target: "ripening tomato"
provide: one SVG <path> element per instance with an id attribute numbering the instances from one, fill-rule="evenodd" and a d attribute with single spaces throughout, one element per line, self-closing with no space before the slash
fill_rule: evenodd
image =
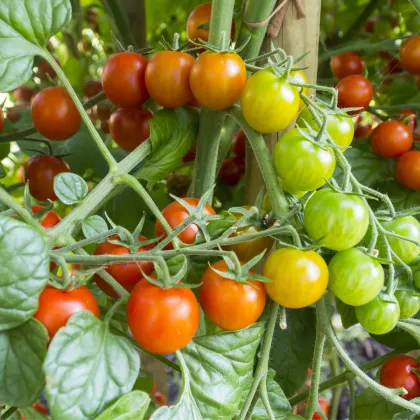
<path id="1" fill-rule="evenodd" d="M 368 208 L 364 201 L 359 196 L 336 192 L 328 188 L 315 192 L 306 203 L 304 211 L 304 223 L 306 230 L 311 238 L 326 247 L 337 251 L 351 248 L 359 243 L 366 234 L 369 224 L 369 215 Z"/>
<path id="2" fill-rule="evenodd" d="M 86 82 L 84 86 L 84 91 L 85 95 L 89 98 L 91 98 L 97 95 L 102 92 L 103 88 L 102 87 L 102 82 L 99 80 L 91 80 L 87 82 Z"/>
<path id="3" fill-rule="evenodd" d="M 414 36 L 407 39 L 401 44 L 400 49 L 400 61 L 403 68 L 410 73 L 417 75 L 420 75 L 420 36 Z"/>
<path id="4" fill-rule="evenodd" d="M 199 289 L 199 301 L 204 312 L 212 322 L 218 326 L 227 330 L 237 330 L 245 328 L 257 321 L 261 315 L 264 309 L 266 298 L 264 287 L 262 283 L 254 280 L 249 280 L 245 283 L 241 283 L 237 281 L 226 278 L 215 272 L 212 268 L 222 272 L 228 272 L 228 267 L 225 261 L 221 260 L 208 267 L 201 278 L 202 283 Z"/>
<path id="5" fill-rule="evenodd" d="M 127 151 L 132 151 L 150 137 L 150 130 L 149 121 L 153 116 L 152 114 L 147 108 L 141 107 L 139 108 L 121 108 L 111 115 L 109 128 L 114 141 L 122 148 Z"/>
<path id="6" fill-rule="evenodd" d="M 192 67 L 190 75 L 190 85 L 194 96 L 200 104 L 214 110 L 219 110 L 231 107 L 235 102 L 239 100 L 247 78 L 247 74 L 244 62 L 240 56 L 234 52 L 226 53 L 219 53 L 207 51 L 199 56 Z"/>
<path id="7" fill-rule="evenodd" d="M 243 160 L 236 156 L 228 158 L 223 161 L 221 166 L 219 175 L 221 180 L 222 180 L 223 184 L 230 186 L 235 186 L 241 180 L 245 173 L 245 164 Z"/>
<path id="8" fill-rule="evenodd" d="M 416 315 L 420 309 L 420 296 L 416 295 L 409 291 L 405 290 L 395 290 L 395 296 L 399 303 L 400 307 L 400 319 L 405 319 L 410 318 Z"/>
<path id="9" fill-rule="evenodd" d="M 301 308 L 306 307 L 318 301 L 324 293 L 328 284 L 328 268 L 322 257 L 314 251 L 303 251 L 294 249 L 282 248 L 270 254 L 263 267 L 263 275 L 273 281 L 272 283 L 264 283 L 265 288 L 269 296 L 277 303 L 287 308 Z"/>
<path id="10" fill-rule="evenodd" d="M 244 161 L 245 161 L 246 155 L 246 136 L 243 130 L 239 129 L 234 135 L 232 139 L 232 150 L 235 155 Z"/>
<path id="11" fill-rule="evenodd" d="M 159 51 L 150 59 L 146 69 L 145 78 L 146 86 L 150 96 L 156 103 L 164 107 L 170 108 L 174 108 L 186 105 L 194 98 L 189 84 L 191 70 L 196 60 L 192 56 L 186 53 L 177 51 Z"/>
<path id="12" fill-rule="evenodd" d="M 283 79 L 278 77 L 270 70 L 260 70 L 249 78 L 244 87 L 240 101 L 243 115 L 246 121 L 253 129 L 262 133 L 272 133 L 280 131 L 284 129 L 290 125 L 296 117 L 300 106 L 300 99 L 298 90 Z"/>
<path id="13" fill-rule="evenodd" d="M 353 51 L 349 52 L 346 52 L 333 56 L 330 63 L 331 69 L 335 77 L 339 79 L 352 75 L 359 75 L 363 74 L 365 66 L 364 62 L 359 54 Z"/>
<path id="14" fill-rule="evenodd" d="M 374 129 L 370 137 L 370 146 L 376 155 L 386 158 L 395 158 L 405 153 L 411 149 L 413 144 L 413 136 L 411 131 L 408 126 L 400 122 L 394 120 L 390 120 L 381 123 Z"/>
<path id="15" fill-rule="evenodd" d="M 36 74 L 40 79 L 44 81 L 48 81 L 51 79 L 55 79 L 57 76 L 56 72 L 53 68 L 50 63 L 43 58 L 39 61 L 37 68 L 38 67 L 37 73 Z M 54 60 L 59 64 L 58 58 L 54 55 L 53 56 Z"/>
<path id="16" fill-rule="evenodd" d="M 410 400 L 420 396 L 420 381 L 416 373 L 411 371 L 412 368 L 418 370 L 420 366 L 415 358 L 405 355 L 396 355 L 386 361 L 380 371 L 380 384 L 390 389 L 405 388 L 408 394 L 400 395 L 403 399 Z"/>
<path id="17" fill-rule="evenodd" d="M 69 138 L 78 132 L 81 124 L 81 116 L 75 104 L 65 88 L 61 87 L 49 87 L 38 93 L 33 100 L 31 110 L 33 123 L 38 132 L 50 140 L 64 140 Z"/>
<path id="18" fill-rule="evenodd" d="M 65 326 L 69 318 L 74 314 L 81 311 L 88 310 L 95 316 L 99 318 L 100 314 L 98 305 L 94 296 L 90 290 L 84 286 L 79 287 L 70 291 L 65 291 L 54 288 L 48 285 L 42 292 L 39 298 L 39 304 L 38 309 L 34 316 L 34 318 L 41 322 L 45 326 L 48 331 L 51 340 L 59 329 Z"/>
<path id="19" fill-rule="evenodd" d="M 334 172 L 336 164 L 335 156 L 333 150 L 329 148 L 325 149 L 320 147 L 306 139 L 297 128 L 290 130 L 281 137 L 274 148 L 273 155 L 274 165 L 278 175 L 285 183 L 282 188 L 290 188 L 294 191 L 310 191 L 321 187 L 330 179 Z"/>
<path id="20" fill-rule="evenodd" d="M 61 218 L 55 211 L 51 210 L 39 220 L 41 224 L 41 226 L 45 228 L 46 229 L 50 229 L 56 225 L 61 221 Z M 44 209 L 44 206 L 35 205 L 33 206 L 32 207 L 32 212 L 35 214 Z"/>
<path id="21" fill-rule="evenodd" d="M 395 169 L 396 177 L 399 182 L 404 186 L 411 189 L 416 190 L 420 190 L 420 151 L 416 150 L 411 150 L 398 158 Z"/>
<path id="22" fill-rule="evenodd" d="M 354 136 L 354 138 L 364 138 L 369 137 L 373 129 L 372 124 L 361 124 L 357 123 L 355 127 Z"/>
<path id="23" fill-rule="evenodd" d="M 143 55 L 132 52 L 122 52 L 114 55 L 107 61 L 104 67 L 102 78 L 102 82 L 103 88 L 107 96 L 113 104 L 124 108 L 131 107 L 139 107 L 149 98 L 145 82 L 145 74 L 148 61 Z"/>
<path id="24" fill-rule="evenodd" d="M 23 85 L 13 91 L 13 96 L 16 102 L 19 103 L 30 103 L 36 93 L 35 90 L 28 86 Z"/>
<path id="25" fill-rule="evenodd" d="M 127 306 L 127 319 L 130 330 L 137 342 L 148 351 L 159 354 L 166 354 L 174 352 L 186 346 L 192 339 L 198 327 L 200 316 L 199 306 L 193 292 L 187 288 L 174 288 L 164 289 L 143 280 L 136 285 L 131 294 Z"/>
<path id="26" fill-rule="evenodd" d="M 338 252 L 331 260 L 328 266 L 329 272 L 329 288 L 335 296 L 348 305 L 354 306 L 358 306 L 366 304 L 375 298 L 381 290 L 384 284 L 384 271 L 380 263 L 356 248 L 352 248 L 347 250 Z"/>
<path id="27" fill-rule="evenodd" d="M 351 75 L 342 79 L 337 86 L 338 94 L 338 105 L 343 108 L 361 107 L 361 109 L 354 111 L 348 113 L 352 114 L 357 114 L 367 108 L 373 96 L 373 88 L 369 80 L 359 75 Z"/>
<path id="28" fill-rule="evenodd" d="M 55 201 L 57 197 L 54 192 L 54 177 L 60 173 L 71 171 L 68 165 L 64 160 L 53 156 L 45 155 L 38 155 L 30 158 L 27 164 L 25 172 L 25 181 L 29 183 L 29 189 L 32 196 L 38 200 L 45 201 L 49 199 Z"/>
<path id="29" fill-rule="evenodd" d="M 308 84 L 309 82 L 306 73 L 302 70 L 294 70 L 292 69 L 289 75 L 288 82 L 293 81 L 303 84 Z M 295 86 L 298 90 L 298 91 L 303 93 L 306 96 L 310 95 L 309 94 L 309 89 L 310 88 L 306 87 L 301 88 L 297 86 Z M 300 101 L 300 109 L 304 108 L 305 107 L 305 103 L 301 100 Z"/>

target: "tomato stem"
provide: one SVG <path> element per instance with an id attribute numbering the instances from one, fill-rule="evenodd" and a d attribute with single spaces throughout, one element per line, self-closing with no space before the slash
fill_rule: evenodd
<path id="1" fill-rule="evenodd" d="M 127 302 L 127 296 L 123 296 L 125 297 L 122 297 L 115 302 L 107 312 L 104 318 L 103 322 L 107 325 L 109 324 L 112 319 L 113 316 L 121 305 Z"/>
<path id="2" fill-rule="evenodd" d="M 348 382 L 349 394 L 349 420 L 354 420 L 355 418 L 355 403 L 356 397 L 354 381 L 353 379 L 348 379 L 347 382 Z"/>

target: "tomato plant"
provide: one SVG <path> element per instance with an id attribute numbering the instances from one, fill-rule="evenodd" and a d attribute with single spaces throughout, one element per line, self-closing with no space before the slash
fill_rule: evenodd
<path id="1" fill-rule="evenodd" d="M 360 55 L 355 52 L 346 52 L 333 56 L 330 63 L 332 72 L 336 78 L 341 79 L 351 75 L 362 75 L 365 69 L 365 65 Z"/>

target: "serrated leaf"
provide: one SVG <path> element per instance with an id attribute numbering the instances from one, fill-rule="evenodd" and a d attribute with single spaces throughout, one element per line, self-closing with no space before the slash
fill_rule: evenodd
<path id="1" fill-rule="evenodd" d="M 108 226 L 106 222 L 102 217 L 97 215 L 93 215 L 84 220 L 82 224 L 82 230 L 85 237 L 85 238 L 89 238 L 91 237 L 105 232 L 108 231 Z"/>
<path id="2" fill-rule="evenodd" d="M 336 297 L 335 299 L 336 303 L 336 308 L 339 313 L 341 317 L 342 324 L 345 329 L 349 328 L 354 325 L 358 324 L 359 322 L 357 319 L 355 312 L 355 308 L 351 306 L 346 304 L 340 300 Z"/>
<path id="3" fill-rule="evenodd" d="M 133 391 L 123 396 L 98 416 L 95 420 L 142 420 L 146 413 L 151 400 L 147 393 L 140 391 Z"/>
<path id="4" fill-rule="evenodd" d="M 88 187 L 86 183 L 83 178 L 76 174 L 72 173 L 59 173 L 54 179 L 54 191 L 58 198 L 65 204 L 70 205 L 75 204 L 81 202 L 85 198 L 88 193 Z"/>
<path id="5" fill-rule="evenodd" d="M 394 404 L 385 399 L 377 394 L 369 388 L 366 388 L 362 393 L 357 396 L 355 406 L 355 416 L 356 420 L 375 420 L 379 419 L 384 420 L 391 420 L 393 417 L 393 415 L 401 411 L 401 407 Z"/>
<path id="6" fill-rule="evenodd" d="M 44 366 L 44 370 L 47 377 L 46 394 L 48 403 L 53 417 L 62 420 L 78 420 L 93 419 L 99 414 L 111 403 L 124 394 L 131 391 L 139 372 L 140 365 L 139 356 L 128 340 L 110 333 L 107 326 L 88 311 L 83 311 L 75 314 L 70 318 L 66 326 L 57 333 L 50 344 Z"/>
<path id="7" fill-rule="evenodd" d="M 12 218 L 0 217 L 0 331 L 18 326 L 33 316 L 38 307 L 38 298 L 48 281 L 49 267 L 48 250 L 42 233 L 30 226 Z"/>

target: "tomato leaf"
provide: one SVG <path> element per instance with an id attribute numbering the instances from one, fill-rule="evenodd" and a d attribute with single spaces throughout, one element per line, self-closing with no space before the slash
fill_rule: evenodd
<path id="1" fill-rule="evenodd" d="M 356 316 L 355 312 L 355 308 L 351 306 L 346 304 L 337 298 L 335 298 L 336 303 L 336 307 L 338 311 L 341 316 L 342 326 L 346 329 L 350 327 L 359 323 Z"/>
<path id="2" fill-rule="evenodd" d="M 48 334 L 44 326 L 37 321 L 31 319 L 25 323 L 16 327 L 0 333 L 0 401 L 8 405 L 23 407 L 34 403 L 39 395 L 44 383 L 44 377 L 42 369 L 42 365 L 47 351 Z"/>
<path id="3" fill-rule="evenodd" d="M 7 92 L 21 85 L 31 77 L 33 65 L 33 56 L 41 54 L 46 45 L 49 38 L 56 33 L 66 24 L 70 21 L 72 10 L 70 0 L 53 0 L 19 1 L 8 0 L 0 3 L 0 36 L 2 43 L 0 54 L 0 92 Z"/>
<path id="4" fill-rule="evenodd" d="M 410 411 L 401 411 L 403 412 L 396 413 L 392 418 L 392 420 L 415 420 L 417 417 L 418 419 L 417 414 Z"/>
<path id="5" fill-rule="evenodd" d="M 411 190 L 404 187 L 396 180 L 388 180 L 378 187 L 378 190 L 383 193 L 387 194 L 393 203 L 394 207 L 397 211 L 401 211 L 409 209 L 417 206 L 420 201 L 420 191 Z M 386 206 L 381 206 L 384 208 Z"/>
<path id="6" fill-rule="evenodd" d="M 222 235 L 223 233 L 237 222 L 237 220 L 233 214 L 227 211 L 224 211 L 219 214 L 224 217 L 223 218 L 215 220 L 210 221 L 207 226 L 207 230 L 210 236 L 210 240 L 216 238 Z M 201 243 L 206 242 L 202 231 L 200 229 L 196 237 L 195 243 Z"/>
<path id="7" fill-rule="evenodd" d="M 123 396 L 98 416 L 94 420 L 124 420 L 131 419 L 142 420 L 146 414 L 150 401 L 149 395 L 141 391 L 133 391 Z"/>
<path id="8" fill-rule="evenodd" d="M 362 393 L 357 396 L 355 406 L 355 415 L 356 419 L 364 420 L 373 419 L 392 419 L 393 415 L 401 411 L 401 407 L 397 405 L 390 402 L 377 394 L 369 388 L 366 388 Z"/>
<path id="9" fill-rule="evenodd" d="M 419 344 L 420 346 L 420 326 L 412 324 L 407 322 L 399 321 L 397 324 L 397 326 L 410 334 Z"/>
<path id="10" fill-rule="evenodd" d="M 82 230 L 85 237 L 85 238 L 89 238 L 96 235 L 103 233 L 104 233 L 108 230 L 108 226 L 105 220 L 101 217 L 97 215 L 93 215 L 84 220 L 82 224 Z"/>
<path id="11" fill-rule="evenodd" d="M 58 198 L 65 204 L 70 205 L 75 204 L 81 202 L 85 198 L 88 193 L 88 187 L 86 183 L 83 178 L 78 175 L 71 173 L 61 173 L 56 175 L 54 179 L 54 191 Z"/>
<path id="12" fill-rule="evenodd" d="M 209 263 L 213 262 L 217 260 L 217 258 L 209 258 L 205 256 L 189 256 L 187 259 L 187 272 L 183 280 L 183 283 L 188 284 L 200 284 L 202 275 L 204 274 L 205 270 L 209 267 Z M 180 254 L 179 256 L 173 257 L 168 260 L 167 261 L 168 268 L 171 275 L 176 274 L 181 269 L 184 262 L 184 257 Z"/>
<path id="13" fill-rule="evenodd" d="M 0 331 L 18 326 L 28 320 L 37 310 L 39 296 L 47 283 L 49 271 L 49 260 L 47 247 L 42 233 L 30 226 L 12 218 L 0 217 Z"/>
<path id="14" fill-rule="evenodd" d="M 76 420 L 93 419 L 111 403 L 124 394 L 131 391 L 139 372 L 140 364 L 138 353 L 125 338 L 113 335 L 109 331 L 107 326 L 88 311 L 82 311 L 73 315 L 68 322 L 66 327 L 60 329 L 51 342 L 44 365 L 44 370 L 47 377 L 46 394 L 52 416 L 61 420 Z"/>

